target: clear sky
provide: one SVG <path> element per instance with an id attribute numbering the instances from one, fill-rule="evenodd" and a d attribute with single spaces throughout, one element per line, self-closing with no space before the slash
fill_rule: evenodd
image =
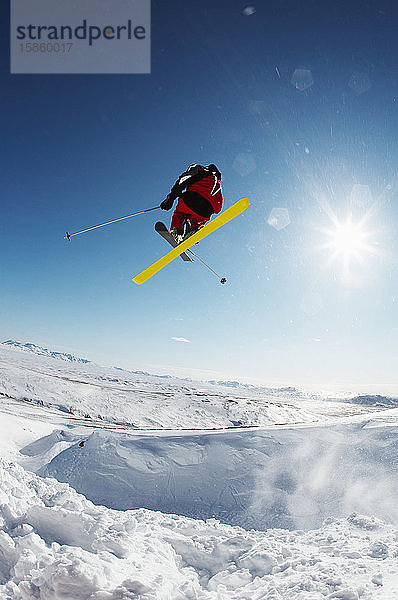
<path id="1" fill-rule="evenodd" d="M 272 384 L 375 387 L 387 384 L 398 394 L 397 250 L 398 128 L 398 14 L 395 2 L 255 2 L 251 5 L 239 0 L 152 0 L 152 71 L 150 75 L 9 75 L 8 3 L 1 5 L 1 113 L 0 338 L 29 341 L 55 349 L 71 351 L 104 364 L 182 374 L 256 378 Z M 181 172 L 192 162 L 217 163 L 222 173 L 226 208 L 243 195 L 251 198 L 251 207 L 241 216 L 199 244 L 196 251 L 229 281 L 225 286 L 198 264 L 186 264 L 178 259 L 141 287 L 130 279 L 169 249 L 152 228 L 158 218 L 168 223 L 172 214 L 160 210 L 76 237 L 69 243 L 63 239 L 65 231 L 74 231 L 159 204 Z M 268 222 L 273 208 L 287 209 L 291 223 L 278 230 Z"/>

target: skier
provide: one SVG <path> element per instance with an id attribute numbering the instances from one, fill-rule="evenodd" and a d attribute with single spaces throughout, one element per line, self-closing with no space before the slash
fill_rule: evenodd
<path id="1" fill-rule="evenodd" d="M 221 211 L 223 200 L 221 184 L 221 174 L 215 164 L 204 166 L 197 164 L 191 164 L 187 170 L 181 174 L 164 201 L 159 205 L 162 210 L 170 210 L 176 198 L 178 198 L 178 203 L 172 217 L 170 232 L 178 243 L 193 234 L 208 221 L 213 214 Z"/>

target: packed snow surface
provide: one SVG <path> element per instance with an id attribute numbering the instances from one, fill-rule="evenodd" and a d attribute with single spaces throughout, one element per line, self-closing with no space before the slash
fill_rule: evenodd
<path id="1" fill-rule="evenodd" d="M 318 395 L 289 387 L 276 389 L 244 385 L 237 382 L 198 382 L 104 367 L 63 357 L 31 344 L 24 346 L 0 343 L 0 481 L 0 600 L 47 600 L 216 599 L 319 600 L 323 598 L 346 600 L 398 599 L 398 485 L 396 476 L 398 457 L 398 410 L 396 398 L 350 394 L 338 396 Z"/>
<path id="2" fill-rule="evenodd" d="M 37 460 L 37 455 L 63 439 L 70 444 L 36 472 L 68 483 L 95 503 L 118 509 L 141 507 L 198 518 L 215 517 L 230 524 L 259 529 L 271 527 L 296 528 L 313 528 L 321 525 L 324 518 L 349 514 L 355 511 L 371 514 L 398 524 L 398 427 L 364 427 L 353 425 L 330 429 L 308 428 L 195 435 L 147 437 L 97 431 L 84 438 L 58 431 L 36 443 L 20 450 L 26 457 L 22 464 L 28 467 Z"/>

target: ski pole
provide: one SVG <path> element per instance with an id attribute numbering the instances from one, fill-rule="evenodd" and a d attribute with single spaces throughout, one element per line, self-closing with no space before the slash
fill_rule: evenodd
<path id="1" fill-rule="evenodd" d="M 122 220 L 126 219 L 158 209 L 161 207 L 157 206 L 152 208 L 148 209 L 115 219 L 98 225 L 94 226 L 88 228 L 74 233 L 70 233 L 66 232 L 66 236 L 64 236 L 64 239 L 68 239 L 70 241 L 71 237 L 90 231 L 94 229 L 108 225 Z"/>
<path id="2" fill-rule="evenodd" d="M 190 249 L 189 249 L 185 252 L 189 253 L 195 257 L 200 263 L 214 274 L 219 279 L 221 284 L 225 284 L 227 281 L 225 277 L 220 277 L 208 264 L 195 253 Z"/>

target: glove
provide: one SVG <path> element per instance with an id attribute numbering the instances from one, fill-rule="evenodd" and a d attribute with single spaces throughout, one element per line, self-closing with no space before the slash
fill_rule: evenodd
<path id="1" fill-rule="evenodd" d="M 172 208 L 174 200 L 171 195 L 169 193 L 165 200 L 160 204 L 160 208 L 164 210 L 169 210 Z"/>

